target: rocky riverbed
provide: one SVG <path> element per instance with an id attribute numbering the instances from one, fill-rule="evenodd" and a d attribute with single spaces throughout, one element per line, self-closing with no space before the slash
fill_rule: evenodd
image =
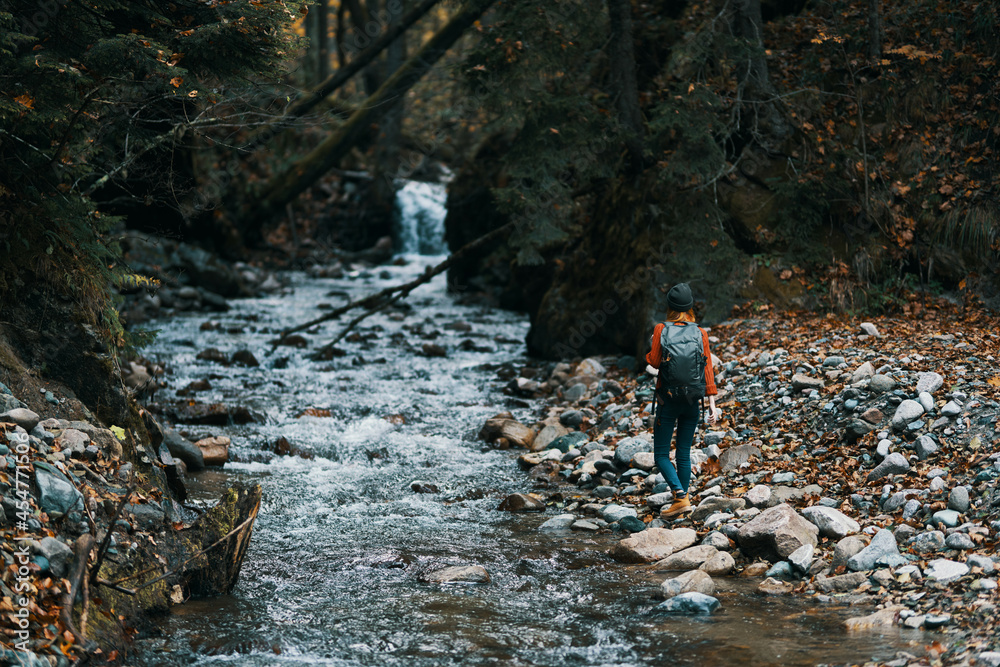
<path id="1" fill-rule="evenodd" d="M 608 558 L 662 577 L 656 613 L 709 615 L 720 606 L 713 594 L 719 582 L 736 576 L 753 582 L 760 596 L 800 596 L 822 604 L 848 603 L 876 609 L 845 621 L 849 631 L 907 628 L 926 631 L 926 652 L 900 653 L 889 664 L 1000 664 L 1000 640 L 996 637 L 998 544 L 1000 532 L 1000 447 L 996 319 L 940 303 L 920 318 L 884 319 L 862 323 L 819 317 L 748 319 L 724 323 L 710 332 L 723 421 L 710 429 L 700 428 L 692 454 L 694 513 L 669 522 L 658 517 L 672 496 L 653 462 L 651 416 L 652 378 L 635 376 L 636 359 L 591 358 L 547 368 L 528 367 L 506 381 L 508 392 L 545 401 L 538 421 L 521 423 L 509 413 L 496 415 L 484 424 L 479 437 L 498 446 L 530 449 L 517 459 L 535 486 L 533 493 L 505 498 L 499 509 L 553 513 L 537 530 L 557 535 L 572 532 L 605 535 Z"/>

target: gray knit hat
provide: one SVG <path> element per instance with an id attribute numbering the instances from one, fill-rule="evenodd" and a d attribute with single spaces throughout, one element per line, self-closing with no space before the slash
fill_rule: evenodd
<path id="1" fill-rule="evenodd" d="M 691 290 L 687 283 L 679 283 L 671 288 L 667 295 L 667 304 L 670 309 L 677 312 L 684 312 L 690 310 L 693 306 L 694 302 Z"/>

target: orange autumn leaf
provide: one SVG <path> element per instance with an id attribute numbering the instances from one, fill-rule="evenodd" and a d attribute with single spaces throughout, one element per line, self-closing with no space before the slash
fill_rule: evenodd
<path id="1" fill-rule="evenodd" d="M 170 83 L 173 87 L 178 88 L 183 84 L 184 79 L 181 77 L 175 77 L 170 80 Z"/>
<path id="2" fill-rule="evenodd" d="M 330 410 L 313 408 L 308 408 L 302 412 L 299 416 L 299 418 L 308 416 L 320 418 L 328 418 L 332 416 Z"/>
<path id="3" fill-rule="evenodd" d="M 1000 387 L 1000 376 L 997 376 L 990 378 L 987 380 L 987 384 L 988 384 L 995 387 Z"/>
<path id="4" fill-rule="evenodd" d="M 34 109 L 33 102 L 34 104 L 34 100 L 29 94 L 24 94 L 14 98 L 16 102 L 25 107 L 29 109 Z"/>

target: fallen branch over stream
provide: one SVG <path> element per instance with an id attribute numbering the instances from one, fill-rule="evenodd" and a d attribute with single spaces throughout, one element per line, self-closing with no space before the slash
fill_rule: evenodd
<path id="1" fill-rule="evenodd" d="M 472 241 L 453 253 L 444 261 L 433 267 L 429 267 L 420 277 L 406 283 L 388 288 L 357 301 L 350 302 L 319 317 L 300 325 L 284 330 L 272 344 L 272 350 L 291 334 L 308 329 L 319 324 L 335 319 L 346 313 L 356 309 L 365 309 L 365 312 L 351 320 L 335 339 L 318 350 L 316 354 L 320 355 L 329 350 L 363 320 L 407 296 L 415 289 L 451 267 L 458 258 L 502 236 L 513 228 L 514 223 L 510 222 Z"/>

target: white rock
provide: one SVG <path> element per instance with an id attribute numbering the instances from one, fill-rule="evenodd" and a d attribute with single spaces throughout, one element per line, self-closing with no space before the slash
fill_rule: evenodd
<path id="1" fill-rule="evenodd" d="M 744 499 L 751 505 L 758 507 L 762 506 L 768 502 L 771 496 L 771 490 L 769 486 L 759 484 L 753 487 L 744 494 Z"/>
<path id="2" fill-rule="evenodd" d="M 969 573 L 970 569 L 967 564 L 942 558 L 931 561 L 928 568 L 925 572 L 927 579 L 934 580 L 940 582 L 947 582 L 961 577 Z"/>
<path id="3" fill-rule="evenodd" d="M 917 419 L 924 414 L 924 408 L 919 402 L 907 399 L 901 402 L 897 408 L 891 421 L 893 428 L 900 430 L 904 428 L 910 423 Z"/>
<path id="4" fill-rule="evenodd" d="M 943 386 L 944 382 L 944 378 L 939 374 L 935 372 L 927 372 L 919 374 L 916 389 L 917 393 L 924 392 L 932 394 Z"/>
<path id="5" fill-rule="evenodd" d="M 873 323 L 868 322 L 864 322 L 860 324 L 861 330 L 866 334 L 870 336 L 877 337 L 880 335 L 877 328 Z"/>

